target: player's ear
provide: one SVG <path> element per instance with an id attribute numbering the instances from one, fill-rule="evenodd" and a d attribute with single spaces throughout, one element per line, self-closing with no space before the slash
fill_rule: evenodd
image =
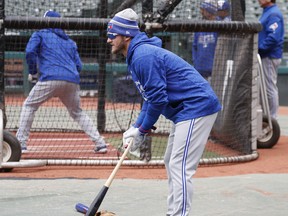
<path id="1" fill-rule="evenodd" d="M 125 36 L 124 35 L 126 43 L 127 41 L 131 40 L 131 37 Z"/>

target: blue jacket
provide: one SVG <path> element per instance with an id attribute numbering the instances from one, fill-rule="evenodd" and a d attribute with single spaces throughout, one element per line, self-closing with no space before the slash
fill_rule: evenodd
<path id="1" fill-rule="evenodd" d="M 78 84 L 80 83 L 80 78 L 79 74 L 82 69 L 82 64 L 77 50 L 77 46 L 75 42 L 68 37 L 63 30 L 59 29 L 45 29 L 34 32 L 28 42 L 26 49 L 26 59 L 28 66 L 30 75 L 36 74 L 39 68 L 39 81 L 57 80 L 61 80 L 71 82 Z"/>
<path id="2" fill-rule="evenodd" d="M 276 4 L 272 5 L 263 9 L 263 13 L 259 20 L 261 23 L 263 28 L 261 32 L 259 32 L 259 36 L 258 51 L 261 57 L 266 57 L 275 58 L 277 59 L 282 58 L 284 39 L 284 24 L 283 17 L 281 12 Z"/>
<path id="3" fill-rule="evenodd" d="M 192 56 L 193 64 L 195 68 L 202 76 L 206 77 L 211 76 L 213 68 L 213 66 L 215 50 L 217 43 L 217 33 L 213 32 L 197 32 L 194 34 L 194 38 L 192 48 Z"/>
<path id="4" fill-rule="evenodd" d="M 221 108 L 220 104 L 217 97 L 209 84 L 195 69 L 195 68 L 178 56 L 168 50 L 161 48 L 163 42 L 157 37 L 148 38 L 145 33 L 139 33 L 131 41 L 128 50 L 126 61 L 128 66 L 128 70 L 131 74 L 132 78 L 136 85 L 144 100 L 141 112 L 135 124 L 143 132 L 147 132 L 154 124 L 158 119 L 161 114 L 175 123 L 212 114 L 218 112 Z"/>

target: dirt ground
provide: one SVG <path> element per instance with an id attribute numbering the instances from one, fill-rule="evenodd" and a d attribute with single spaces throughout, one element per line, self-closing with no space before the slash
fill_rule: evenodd
<path id="1" fill-rule="evenodd" d="M 271 149 L 259 149 L 259 159 L 250 162 L 208 166 L 200 166 L 197 171 L 195 177 L 207 177 L 226 176 L 248 174 L 265 173 L 269 174 L 276 173 L 288 173 L 288 136 L 281 136 L 278 143 Z M 0 178 L 74 178 L 82 178 L 107 179 L 115 166 L 45 166 L 47 167 L 23 168 L 14 168 L 10 173 L 0 173 Z M 116 175 L 117 179 L 129 178 L 136 179 L 166 179 L 166 172 L 164 167 L 147 168 L 143 168 L 122 166 Z"/>
<path id="2" fill-rule="evenodd" d="M 253 161 L 241 163 L 206 166 L 200 166 L 197 171 L 195 177 L 212 177 L 227 176 L 249 174 L 273 174 L 288 173 L 288 136 L 281 136 L 277 144 L 271 149 L 258 149 L 259 158 Z M 114 168 L 114 166 L 44 166 L 46 167 L 24 168 L 14 168 L 12 172 L 4 173 L 0 173 L 0 178 L 67 178 L 107 179 Z M 128 178 L 137 179 L 167 179 L 165 167 L 144 168 L 123 166 L 122 166 L 117 173 L 115 178 L 120 179 Z M 282 115 L 288 116 L 288 107 L 280 107 L 279 112 Z"/>

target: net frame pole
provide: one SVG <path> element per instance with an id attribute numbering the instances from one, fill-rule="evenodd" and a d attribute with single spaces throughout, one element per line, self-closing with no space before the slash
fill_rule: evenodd
<path id="1" fill-rule="evenodd" d="M 118 160 L 92 160 L 86 159 L 88 160 L 74 159 L 48 159 L 47 161 L 47 165 L 55 166 L 78 166 L 76 165 L 83 166 L 109 166 L 113 165 L 113 166 L 117 164 Z M 199 165 L 204 165 L 221 164 L 245 162 L 247 162 L 255 160 L 259 157 L 259 153 L 255 150 L 250 154 L 249 155 L 235 156 L 224 157 L 212 158 L 207 159 L 203 158 L 200 159 Z M 164 161 L 162 160 L 150 160 L 149 162 L 145 161 L 135 160 L 127 160 L 123 161 L 123 166 L 165 166 Z"/>
<path id="2" fill-rule="evenodd" d="M 99 83 L 98 92 L 98 104 L 97 111 L 98 109 L 97 116 L 97 127 L 98 131 L 102 133 L 103 132 L 105 131 L 106 120 L 105 107 L 105 102 L 106 88 L 105 90 L 106 82 L 106 77 L 107 73 L 106 68 L 106 60 L 105 58 L 108 53 L 107 53 L 106 32 L 105 30 L 100 30 L 100 34 L 99 41 L 100 42 L 99 53 L 98 57 L 99 63 L 99 70 L 98 85 Z M 107 9 L 108 5 L 108 1 L 106 0 L 101 0 L 100 5 L 101 3 L 101 8 L 105 8 L 101 10 L 101 15 L 100 15 L 102 18 L 107 17 L 108 12 Z"/>
<path id="3" fill-rule="evenodd" d="M 5 126 L 4 125 L 4 116 L 3 112 L 5 112 L 4 98 L 4 56 L 5 47 L 4 36 L 5 38 L 4 29 L 5 31 L 4 25 L 5 9 L 4 11 L 5 5 L 4 7 L 5 1 L 6 0 L 1 0 L 0 3 L 0 93 L 1 91 L 0 96 L 0 168 L 2 167 L 3 159 L 3 131 Z"/>
<path id="4" fill-rule="evenodd" d="M 3 112 L 2 118 L 3 120 L 3 128 L 5 128 L 6 127 L 7 119 L 5 111 L 5 91 L 4 74 L 5 56 L 5 27 L 4 23 L 5 15 L 5 0 L 1 0 L 0 3 L 0 108 Z"/>
<path id="5" fill-rule="evenodd" d="M 3 160 L 3 129 L 4 131 L 3 124 L 3 113 L 1 109 L 0 110 L 0 168 L 2 168 Z"/>
<path id="6" fill-rule="evenodd" d="M 52 28 L 60 28 L 70 30 L 106 30 L 108 22 L 110 21 L 110 19 L 104 18 L 89 18 L 91 19 L 83 18 L 52 18 L 34 17 L 23 19 L 23 17 L 17 16 L 7 16 L 4 21 L 5 28 L 18 29 L 29 29 Z M 150 23 L 151 30 L 154 32 L 164 31 L 165 32 L 214 32 L 212 31 L 221 32 L 226 32 L 228 31 L 238 33 L 259 33 L 262 29 L 262 25 L 257 21 L 253 22 L 233 21 L 228 22 L 206 21 L 169 21 L 162 25 L 159 30 L 159 23 Z M 140 23 L 140 26 L 144 26 L 148 23 Z"/>
<path id="7" fill-rule="evenodd" d="M 165 0 L 167 1 L 163 2 L 162 3 L 157 10 L 157 12 L 156 17 L 153 17 L 154 21 L 155 19 L 157 23 L 163 23 L 167 17 L 174 9 L 182 0 Z"/>
<path id="8" fill-rule="evenodd" d="M 231 17 L 233 21 L 244 21 L 245 19 L 245 15 L 246 7 L 245 0 L 231 0 L 232 12 Z"/>

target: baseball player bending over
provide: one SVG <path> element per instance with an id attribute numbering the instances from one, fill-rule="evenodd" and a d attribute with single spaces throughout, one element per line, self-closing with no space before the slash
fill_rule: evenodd
<path id="1" fill-rule="evenodd" d="M 193 190 L 192 177 L 195 173 L 206 144 L 210 132 L 218 113 L 221 108 L 217 97 L 207 81 L 188 63 L 178 56 L 167 50 L 162 48 L 162 40 L 156 37 L 149 38 L 145 33 L 139 31 L 137 20 L 139 16 L 130 8 L 119 12 L 112 18 L 108 24 L 107 31 L 107 41 L 111 46 L 111 52 L 114 54 L 119 53 L 125 56 L 129 71 L 135 84 L 145 101 L 136 122 L 123 135 L 123 141 L 125 146 L 129 140 L 133 139 L 133 144 L 130 151 L 136 150 L 144 142 L 146 134 L 152 127 L 158 119 L 161 114 L 172 121 L 173 125 L 169 137 L 164 160 L 167 171 L 169 188 L 167 216 L 187 216 L 191 209 L 192 198 Z"/>

